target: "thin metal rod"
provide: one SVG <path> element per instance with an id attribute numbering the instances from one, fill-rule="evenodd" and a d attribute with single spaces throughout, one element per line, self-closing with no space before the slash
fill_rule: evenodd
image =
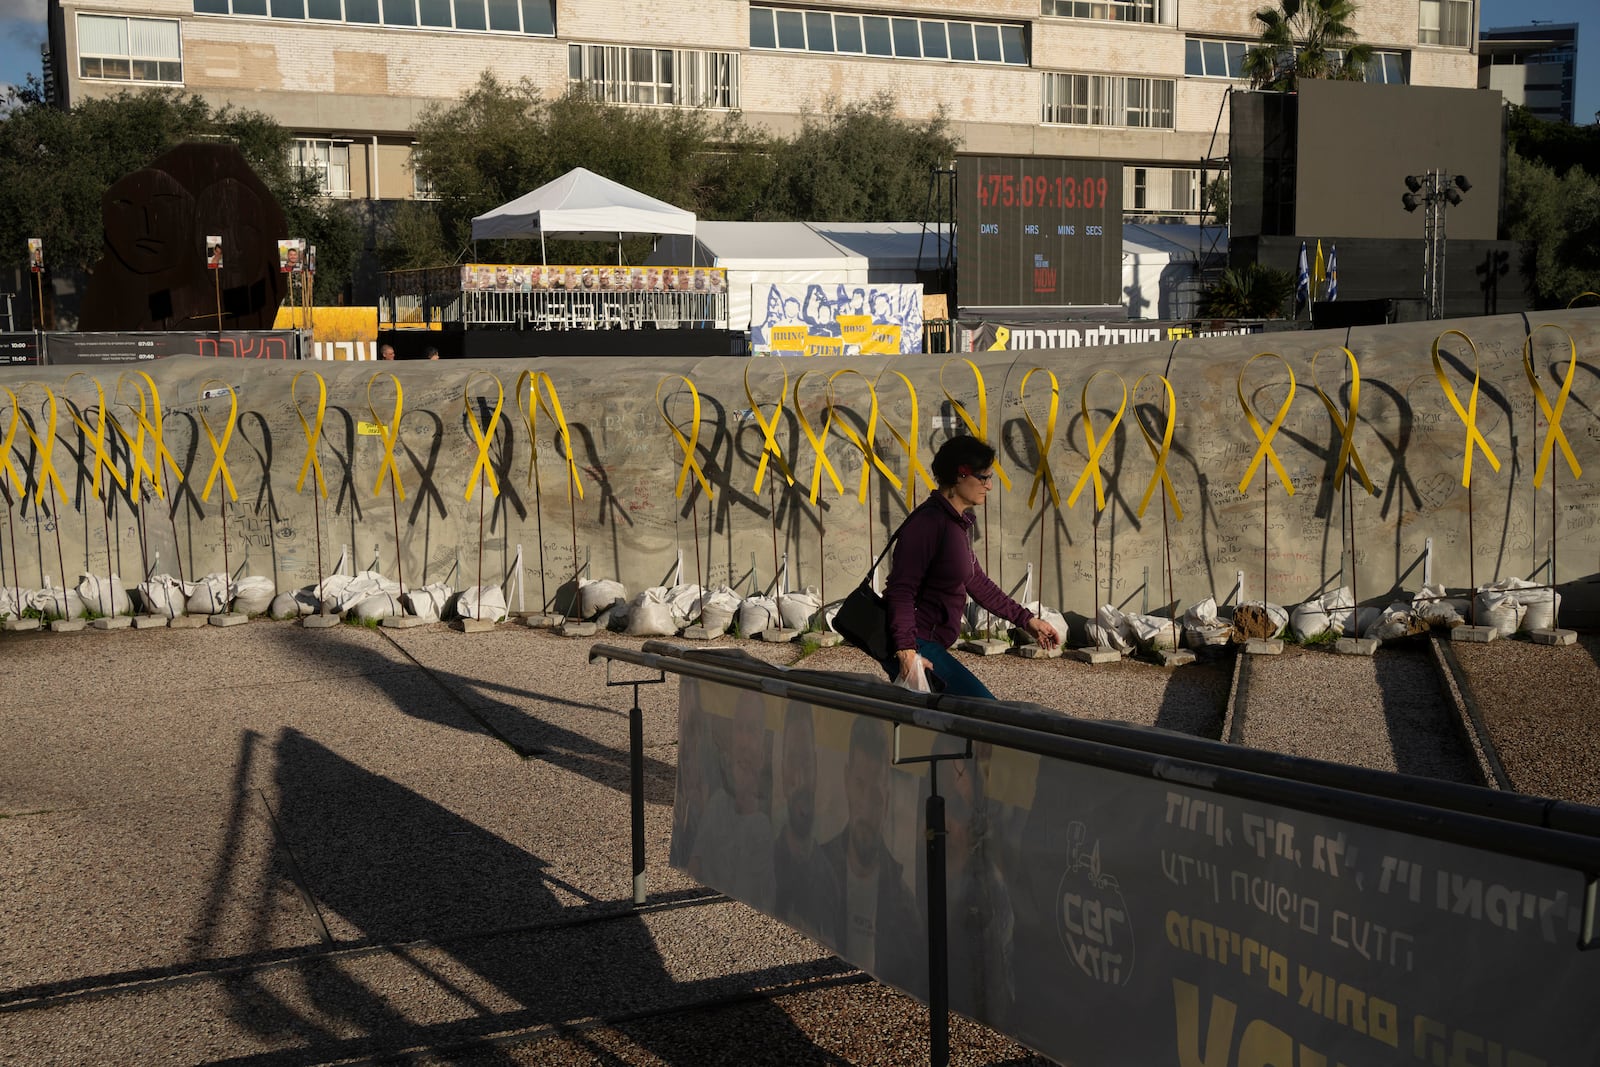
<path id="1" fill-rule="evenodd" d="M 1262 468 L 1263 492 L 1263 563 L 1262 586 L 1262 601 L 1263 605 L 1270 602 L 1268 592 L 1268 551 L 1269 529 L 1268 515 L 1270 496 L 1270 487 L 1268 479 L 1267 465 L 1263 463 Z"/>
<path id="2" fill-rule="evenodd" d="M 63 609 L 63 618 L 65 618 L 67 585 L 65 577 L 65 567 L 61 539 L 61 528 L 62 522 L 54 482 L 51 482 L 51 510 L 54 521 L 54 530 L 58 551 L 58 564 L 62 581 Z"/>
<path id="3" fill-rule="evenodd" d="M 21 582 L 16 556 L 16 544 L 13 515 L 13 502 L 8 490 L 3 490 L 5 496 L 8 538 L 11 555 L 11 582 L 19 586 Z M 0 570 L 3 570 L 3 556 L 0 556 Z"/>
<path id="4" fill-rule="evenodd" d="M 1469 479 L 1467 487 L 1468 514 L 1469 556 L 1469 624 L 1476 626 L 1475 615 L 1477 594 L 1477 588 L 1475 578 L 1475 549 L 1474 545 L 1473 500 L 1472 488 Z"/>
<path id="5" fill-rule="evenodd" d="M 1099 522 L 1100 516 L 1097 511 L 1092 521 L 1093 539 L 1093 592 L 1090 617 L 1097 620 L 1100 594 L 1099 583 Z"/>
<path id="6" fill-rule="evenodd" d="M 779 571 L 779 557 L 777 535 L 775 488 L 776 474 L 768 484 L 769 490 L 769 526 L 771 533 L 773 560 L 773 582 L 774 594 L 780 620 L 782 617 L 781 603 L 782 597 L 782 583 Z M 702 590 L 702 599 L 705 591 Z"/>
<path id="7" fill-rule="evenodd" d="M 328 615 L 325 585 L 326 577 L 324 567 L 324 559 L 320 519 L 323 501 L 317 486 L 313 487 L 317 498 L 314 503 L 315 528 L 319 597 L 319 614 Z"/>
<path id="8" fill-rule="evenodd" d="M 692 499 L 690 508 L 693 527 L 693 533 L 695 546 L 696 566 L 696 577 L 701 589 L 703 598 L 704 590 L 704 574 L 701 549 L 699 538 L 698 511 L 692 504 Z"/>
<path id="9" fill-rule="evenodd" d="M 824 547 L 824 528 L 821 504 L 819 499 L 817 512 L 818 524 L 818 539 L 819 553 L 818 557 L 819 579 L 819 594 L 823 603 L 827 604 L 825 584 L 826 569 Z"/>
<path id="10" fill-rule="evenodd" d="M 569 600 L 566 618 L 573 618 L 575 609 L 579 606 L 578 592 L 579 578 L 579 563 L 577 549 L 576 526 L 576 509 L 573 497 L 574 481 L 569 468 L 568 489 L 568 499 L 571 535 L 571 547 L 573 575 L 572 579 L 573 587 L 572 595 Z"/>
<path id="11" fill-rule="evenodd" d="M 1041 500 L 1038 553 L 1038 569 L 1037 596 L 1036 601 L 1042 609 L 1044 604 L 1044 574 L 1043 565 L 1048 515 L 1047 508 L 1049 497 L 1047 491 Z"/>
<path id="12" fill-rule="evenodd" d="M 645 810 L 643 717 L 639 701 L 639 682 L 633 686 L 633 702 L 629 715 L 630 749 L 630 806 L 632 839 L 633 905 L 646 904 L 646 883 Z"/>
<path id="13" fill-rule="evenodd" d="M 487 491 L 484 487 L 485 473 L 480 473 L 480 507 L 478 545 L 477 576 L 477 584 L 478 596 L 476 610 L 476 617 L 481 620 L 483 616 L 483 601 L 482 574 L 484 543 L 484 526 L 485 498 Z"/>
<path id="14" fill-rule="evenodd" d="M 938 762 L 930 763 L 930 793 L 926 802 L 926 840 L 928 911 L 928 942 L 930 1067 L 946 1067 L 949 1061 L 948 943 L 946 887 L 946 830 L 944 798 L 938 793 L 937 776 Z"/>
<path id="15" fill-rule="evenodd" d="M 535 454 L 532 460 L 535 484 L 535 499 L 536 529 L 538 534 L 541 592 L 541 612 L 548 611 L 550 604 L 547 590 L 546 577 L 545 548 L 542 530 L 542 481 Z"/>
<path id="16" fill-rule="evenodd" d="M 230 601 L 227 594 L 232 578 L 231 564 L 229 558 L 229 548 L 228 527 L 226 513 L 226 498 L 219 502 L 219 511 L 223 535 L 224 561 L 224 579 L 222 595 L 224 609 Z"/>
<path id="17" fill-rule="evenodd" d="M 1167 587 L 1166 585 L 1167 603 L 1176 629 L 1178 614 L 1174 591 L 1172 572 L 1170 538 L 1167 501 L 1164 492 L 1162 498 L 1163 524 L 1163 538 L 1165 554 Z"/>
<path id="18" fill-rule="evenodd" d="M 404 596 L 405 592 L 403 576 L 403 568 L 398 519 L 397 491 L 391 479 L 391 498 L 394 526 L 396 557 L 397 579 L 400 595 Z"/>

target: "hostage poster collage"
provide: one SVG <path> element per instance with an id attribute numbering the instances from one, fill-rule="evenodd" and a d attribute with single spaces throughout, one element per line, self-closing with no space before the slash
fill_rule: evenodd
<path id="1" fill-rule="evenodd" d="M 1207 791 L 1201 787 L 992 746 L 973 745 L 971 757 L 940 761 L 936 779 L 945 802 L 949 1004 L 954 1011 L 978 1019 L 1065 1064 L 1403 1063 L 1548 1064 L 1600 1063 L 1600 1029 L 1592 1025 L 1592 993 L 1600 984 L 1600 952 L 1579 949 L 1585 881 L 1579 872 L 1341 818 Z M 960 754 L 964 743 L 872 717 L 686 676 L 680 687 L 679 762 L 671 853 L 673 866 L 807 935 L 888 984 L 927 1001 L 927 869 L 923 810 L 932 778 L 928 762 L 894 762 L 936 751 Z"/>
<path id="2" fill-rule="evenodd" d="M 807 284 L 756 284 L 752 291 L 751 351 L 761 354 L 807 355 L 913 354 L 922 352 L 923 316 L 923 285 L 917 284 L 872 283 L 868 284 L 811 283 Z"/>
<path id="3" fill-rule="evenodd" d="M 530 292 L 539 291 L 594 292 L 660 292 L 723 293 L 727 287 L 726 271 L 722 268 L 658 266 L 635 267 L 623 266 L 514 264 L 465 264 L 460 269 L 460 284 L 463 291 Z"/>

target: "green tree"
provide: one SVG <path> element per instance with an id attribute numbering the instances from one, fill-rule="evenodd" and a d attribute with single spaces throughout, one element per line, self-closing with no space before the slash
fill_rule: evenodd
<path id="1" fill-rule="evenodd" d="M 1600 292 L 1600 179 L 1575 165 L 1562 176 L 1544 164 L 1525 159 L 1513 149 L 1507 155 L 1505 203 L 1507 237 L 1534 244 L 1532 268 L 1536 303 L 1542 307 L 1562 307 L 1583 292 Z"/>
<path id="2" fill-rule="evenodd" d="M 42 237 L 53 270 L 91 272 L 103 252 L 101 196 L 116 181 L 185 141 L 204 140 L 234 143 L 277 199 L 293 232 L 319 247 L 318 298 L 330 302 L 345 287 L 359 251 L 359 231 L 347 211 L 318 197 L 314 181 L 289 165 L 290 133 L 260 113 L 229 108 L 213 111 L 202 98 L 172 90 L 150 90 L 85 101 L 69 111 L 43 104 L 36 93 L 25 90 L 12 96 L 10 109 L 0 119 L 0 250 L 10 250 L 20 260 L 27 237 Z"/>
<path id="3" fill-rule="evenodd" d="M 1225 270 L 1216 284 L 1201 293 L 1198 310 L 1201 317 L 1253 319 L 1282 317 L 1284 306 L 1295 291 L 1295 280 L 1290 272 L 1270 268 L 1257 263 L 1251 263 L 1243 267 Z"/>
<path id="4" fill-rule="evenodd" d="M 1225 173 L 1219 175 L 1205 186 L 1202 209 L 1210 212 L 1212 222 L 1219 226 L 1228 226 L 1231 206 L 1230 183 L 1230 176 Z"/>
<path id="5" fill-rule="evenodd" d="M 1522 106 L 1508 106 L 1507 138 L 1510 145 L 1525 159 L 1543 164 L 1560 176 L 1564 175 L 1574 166 L 1584 169 L 1592 176 L 1600 177 L 1600 125 L 1579 126 L 1572 124 L 1541 119 Z"/>
<path id="6" fill-rule="evenodd" d="M 1252 88 L 1293 92 L 1301 79 L 1361 80 L 1372 54 L 1371 46 L 1360 42 L 1351 22 L 1358 8 L 1351 0 L 1279 0 L 1278 6 L 1259 9 L 1254 16 L 1260 28 L 1259 43 L 1247 50 L 1243 71 L 1250 79 Z"/>

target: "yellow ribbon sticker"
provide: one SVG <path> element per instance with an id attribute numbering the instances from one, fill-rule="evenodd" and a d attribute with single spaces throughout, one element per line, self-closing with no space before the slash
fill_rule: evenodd
<path id="1" fill-rule="evenodd" d="M 53 391 L 41 383 L 34 383 L 43 391 L 46 397 L 46 431 L 42 438 L 36 432 L 30 419 L 23 419 L 22 423 L 41 461 L 34 502 L 42 505 L 47 484 L 52 485 L 61 498 L 67 496 L 55 468 L 53 454 L 56 441 L 55 436 L 58 420 L 58 403 Z"/>
<path id="2" fill-rule="evenodd" d="M 0 387 L 8 397 L 11 414 L 4 436 L 0 440 L 0 468 L 8 475 L 19 494 L 25 493 L 26 481 L 15 465 L 13 459 L 13 447 L 20 418 L 20 405 L 14 392 L 9 387 Z"/>
<path id="3" fill-rule="evenodd" d="M 789 485 L 794 485 L 794 479 L 781 452 L 776 437 L 780 422 L 783 403 L 788 391 L 788 370 L 779 363 L 784 379 L 770 419 L 765 418 L 761 405 L 755 398 L 749 382 L 749 372 L 752 362 L 747 361 L 743 376 L 745 393 L 752 415 L 763 432 L 762 450 L 753 484 L 753 492 L 759 495 L 770 458 Z"/>
<path id="4" fill-rule="evenodd" d="M 1432 361 L 1436 376 L 1450 405 L 1464 423 L 1467 432 L 1462 473 L 1462 487 L 1469 487 L 1475 447 L 1481 449 L 1494 471 L 1500 471 L 1500 461 L 1476 426 L 1477 407 L 1481 378 L 1478 366 L 1478 355 L 1475 345 L 1469 337 L 1460 331 L 1451 329 L 1440 334 L 1432 344 Z M 1444 370 L 1439 349 L 1440 341 L 1452 334 L 1461 337 L 1471 349 L 1473 358 L 1473 383 L 1468 404 L 1463 407 Z"/>
<path id="5" fill-rule="evenodd" d="M 1263 459 L 1269 460 L 1287 494 L 1292 497 L 1296 491 L 1271 443 L 1289 413 L 1296 390 L 1296 382 L 1292 367 L 1277 353 L 1261 352 L 1250 358 L 1241 368 L 1236 381 L 1237 397 L 1249 425 L 1259 442 L 1247 469 L 1239 484 L 1239 492 L 1243 494 Z M 1245 376 L 1251 364 L 1265 356 L 1279 360 L 1289 375 L 1288 394 L 1276 415 L 1264 432 L 1255 411 L 1245 396 L 1243 385 Z"/>
<path id="6" fill-rule="evenodd" d="M 1169 380 L 1163 375 L 1157 374 L 1153 376 L 1163 385 L 1166 399 L 1164 428 L 1159 446 L 1137 414 L 1137 398 L 1140 385 L 1150 375 L 1146 374 L 1137 379 L 1132 390 L 1135 402 L 1135 420 L 1155 462 L 1155 469 L 1138 506 L 1136 516 L 1142 518 L 1158 483 L 1162 486 L 1167 498 L 1173 506 L 1177 520 L 1182 521 L 1183 512 L 1167 469 L 1176 422 L 1175 394 Z"/>
<path id="7" fill-rule="evenodd" d="M 226 460 L 226 452 L 235 428 L 237 417 L 237 395 L 232 386 L 218 379 L 209 379 L 200 386 L 203 394 L 206 387 L 214 383 L 226 389 L 230 400 L 230 410 L 220 443 L 202 408 L 199 412 L 201 423 L 213 453 L 213 460 L 201 493 L 201 500 L 209 502 L 209 494 L 220 473 L 230 500 L 237 500 L 237 493 Z"/>
<path id="8" fill-rule="evenodd" d="M 972 436 L 985 443 L 989 443 L 987 430 L 988 422 L 986 387 L 982 372 L 972 360 L 963 359 L 975 376 L 978 413 L 976 422 L 962 403 L 955 398 L 944 384 L 944 373 L 953 360 L 948 360 L 941 367 L 939 375 L 940 385 L 945 397 L 968 428 Z M 993 469 L 1006 489 L 1011 489 L 1010 480 L 999 459 L 999 452 L 997 448 Z"/>
<path id="9" fill-rule="evenodd" d="M 584 491 L 575 460 L 571 434 L 556 389 L 548 373 L 539 372 L 534 376 L 533 387 L 538 393 L 538 403 L 556 423 L 564 447 L 569 479 L 569 500 L 572 491 L 576 491 L 578 499 L 583 499 Z"/>
<path id="10" fill-rule="evenodd" d="M 682 451 L 684 456 L 675 488 L 675 498 L 682 498 L 691 469 L 708 497 L 713 495 L 713 491 L 700 465 L 696 452 L 696 448 L 700 431 L 701 399 L 697 389 L 689 378 L 679 375 L 669 375 L 658 382 L 656 393 L 656 405 Z M 692 404 L 690 433 L 686 435 L 673 420 L 661 400 L 661 386 L 675 379 L 682 381 L 689 391 Z"/>
<path id="11" fill-rule="evenodd" d="M 793 393 L 793 405 L 802 430 L 813 448 L 814 458 L 810 488 L 810 501 L 814 506 L 818 503 L 821 474 L 825 469 L 838 494 L 843 495 L 843 486 L 826 452 L 826 442 L 830 432 L 833 414 L 831 405 L 825 406 L 825 415 L 820 436 L 813 428 L 808 419 L 800 399 L 801 384 L 810 372 L 804 372 L 796 378 Z"/>
<path id="12" fill-rule="evenodd" d="M 324 500 L 327 496 L 327 490 L 321 465 L 318 447 L 325 419 L 327 394 L 325 382 L 320 373 L 313 371 L 300 371 L 291 378 L 291 399 L 308 445 L 295 488 L 297 493 L 302 491 L 308 472 L 314 471 L 316 485 Z M 301 410 L 296 391 L 299 379 L 307 374 L 315 378 L 319 389 L 314 419 L 308 421 Z"/>
<path id="13" fill-rule="evenodd" d="M 470 502 L 479 480 L 479 471 L 483 472 L 491 494 L 497 498 L 500 492 L 497 477 L 490 460 L 489 453 L 502 411 L 504 395 L 503 385 L 497 376 L 484 372 L 477 372 L 469 378 L 463 393 L 463 402 L 469 429 L 475 439 L 477 450 L 477 457 L 466 484 L 464 499 Z M 471 384 L 479 374 L 490 378 L 496 386 L 496 400 L 488 420 L 486 429 L 479 424 L 473 409 Z"/>
<path id="14" fill-rule="evenodd" d="M 1054 506 L 1059 509 L 1060 501 L 1058 488 L 1049 457 L 1049 453 L 1057 428 L 1059 401 L 1059 383 L 1054 373 L 1044 368 L 1034 367 L 1024 375 L 1019 386 L 1019 403 L 1034 439 L 1040 459 L 1031 484 L 1027 502 L 1029 507 L 1033 506 L 1041 484 L 1045 487 Z M 1041 434 L 1025 399 L 1027 385 L 1033 374 L 1043 372 L 1049 378 L 1050 390 L 1045 432 Z"/>
<path id="15" fill-rule="evenodd" d="M 1003 326 L 998 326 L 995 330 L 995 341 L 988 348 L 989 351 L 1003 351 L 1008 348 L 1010 337 L 1010 332 L 1009 327 Z"/>
<path id="16" fill-rule="evenodd" d="M 831 373 L 828 382 L 827 402 L 830 416 L 834 414 L 835 404 L 834 393 L 836 381 L 843 375 L 854 374 L 862 378 L 868 390 L 870 401 L 865 436 L 858 435 L 844 418 L 832 418 L 833 423 L 839 428 L 840 434 L 853 444 L 864 456 L 858 488 L 858 503 L 866 505 L 871 468 L 877 467 L 881 474 L 898 490 L 903 488 L 901 480 L 883 461 L 876 451 L 875 439 L 879 410 L 879 403 L 874 383 L 858 370 L 848 368 Z"/>
<path id="17" fill-rule="evenodd" d="M 85 437 L 86 442 L 92 442 L 94 449 L 94 457 L 88 468 L 92 485 L 97 497 L 105 498 L 101 488 L 100 472 L 103 467 L 125 491 L 127 483 L 121 471 L 112 463 L 106 447 L 108 414 L 103 388 L 98 380 L 91 377 L 97 393 L 97 420 L 92 430 L 75 406 L 69 409 L 73 420 Z M 69 376 L 67 381 L 80 376 L 88 377 L 87 372 L 79 371 Z"/>
<path id="18" fill-rule="evenodd" d="M 1375 495 L 1376 491 L 1354 446 L 1354 434 L 1357 426 L 1360 391 L 1359 364 L 1351 349 L 1339 345 L 1338 350 L 1345 354 L 1350 372 L 1350 399 L 1348 413 L 1341 414 L 1336 404 L 1321 386 L 1316 375 L 1316 361 L 1327 348 L 1318 350 L 1312 357 L 1311 366 L 1314 387 L 1328 412 L 1341 440 L 1336 466 L 1334 489 L 1339 490 L 1348 467 L 1353 463 L 1356 472 L 1369 495 Z"/>
<path id="19" fill-rule="evenodd" d="M 1100 462 L 1105 450 L 1110 443 L 1126 410 L 1128 395 L 1127 383 L 1114 371 L 1102 370 L 1090 376 L 1083 386 L 1080 398 L 1080 405 L 1088 456 L 1088 462 L 1068 497 L 1068 508 L 1074 507 L 1076 500 L 1085 486 L 1092 479 L 1095 491 L 1096 512 L 1105 508 L 1104 492 Z M 1095 379 L 1102 374 L 1109 374 L 1117 380 L 1121 390 L 1121 397 L 1118 408 L 1101 436 L 1097 438 L 1091 416 L 1088 398 L 1089 391 Z"/>
<path id="20" fill-rule="evenodd" d="M 1546 323 L 1536 328 L 1524 342 L 1523 359 L 1525 374 L 1534 392 L 1536 400 L 1547 421 L 1547 429 L 1540 451 L 1533 480 L 1534 488 L 1540 488 L 1553 453 L 1553 446 L 1558 443 L 1575 479 L 1581 478 L 1582 470 L 1575 457 L 1561 425 L 1562 416 L 1573 384 L 1577 367 L 1577 356 L 1575 343 L 1568 332 L 1558 326 Z M 1569 361 L 1554 405 L 1551 404 L 1541 385 L 1533 364 L 1532 341 L 1538 331 L 1546 328 L 1553 329 L 1565 336 L 1569 345 Z"/>
<path id="21" fill-rule="evenodd" d="M 372 391 L 373 384 L 386 372 L 379 372 L 372 375 L 367 384 L 367 397 L 369 409 L 373 419 L 373 427 L 383 444 L 383 454 L 373 492 L 375 497 L 380 496 L 385 474 L 389 476 L 394 491 L 400 501 L 406 500 L 406 494 L 394 456 L 394 451 L 399 438 L 399 429 L 403 411 L 403 388 L 398 378 L 392 373 L 387 374 L 395 386 L 394 406 L 390 420 L 386 423 L 379 415 L 373 402 Z"/>
<path id="22" fill-rule="evenodd" d="M 881 414 L 881 420 L 891 435 L 907 456 L 908 474 L 904 482 L 905 496 L 905 506 L 909 509 L 912 503 L 916 476 L 920 476 L 929 492 L 934 492 L 935 484 L 930 473 L 920 461 L 916 443 L 919 439 L 919 409 L 916 391 L 910 379 L 899 371 L 885 371 L 880 373 L 879 382 L 883 373 L 893 373 L 898 376 L 907 388 L 910 401 L 910 413 L 907 433 L 903 436 L 889 418 L 886 412 Z"/>

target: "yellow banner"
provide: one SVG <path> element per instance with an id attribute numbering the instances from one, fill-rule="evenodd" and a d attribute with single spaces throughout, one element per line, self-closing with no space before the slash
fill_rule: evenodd
<path id="1" fill-rule="evenodd" d="M 20 405 L 14 392 L 9 387 L 0 387 L 9 399 L 11 414 L 4 436 L 0 440 L 0 469 L 9 476 L 19 495 L 26 492 L 26 481 L 15 465 L 12 456 L 16 433 L 20 422 Z"/>
<path id="2" fill-rule="evenodd" d="M 907 456 L 908 474 L 904 482 L 904 505 L 909 509 L 912 505 L 916 477 L 920 476 L 930 493 L 935 490 L 935 483 L 927 469 L 921 462 L 918 454 L 919 426 L 919 409 L 916 391 L 910 379 L 900 371 L 892 371 L 902 381 L 908 392 L 910 403 L 910 413 L 906 435 L 902 435 L 885 413 L 882 418 L 885 426 Z"/>
<path id="3" fill-rule="evenodd" d="M 804 352 L 809 334 L 809 327 L 802 325 L 773 326 L 768 330 L 769 345 L 772 351 L 793 352 Z"/>
<path id="4" fill-rule="evenodd" d="M 897 324 L 873 324 L 870 341 L 863 345 L 862 354 L 898 355 L 901 351 L 902 327 Z"/>
<path id="5" fill-rule="evenodd" d="M 813 335 L 808 334 L 805 344 L 805 355 L 813 357 L 834 357 L 843 355 L 843 342 L 841 338 Z"/>
<path id="6" fill-rule="evenodd" d="M 533 386 L 538 396 L 538 404 L 556 424 L 564 447 L 569 483 L 569 502 L 574 492 L 579 500 L 584 499 L 584 491 L 575 460 L 571 434 L 556 388 L 548 373 L 538 372 L 534 377 Z"/>
<path id="7" fill-rule="evenodd" d="M 846 314 L 837 316 L 836 321 L 841 331 L 841 341 L 845 345 L 861 348 L 871 343 L 873 330 L 873 318 L 869 315 L 852 315 Z M 783 328 L 776 326 L 774 330 Z"/>
<path id="8" fill-rule="evenodd" d="M 100 471 L 104 468 L 120 486 L 126 489 L 127 483 L 121 471 L 111 461 L 106 446 L 108 413 L 103 388 L 97 379 L 90 377 L 97 393 L 97 420 L 92 430 L 74 406 L 71 410 L 72 418 L 88 442 L 93 442 L 94 456 L 89 467 L 91 482 L 97 496 L 104 500 L 104 494 L 101 488 Z M 87 373 L 80 371 L 68 376 L 67 382 L 79 376 L 89 377 Z"/>
<path id="9" fill-rule="evenodd" d="M 881 474 L 898 490 L 902 488 L 901 480 L 881 459 L 875 450 L 875 438 L 879 407 L 878 397 L 872 381 L 852 367 L 832 373 L 829 378 L 828 401 L 830 416 L 834 415 L 835 403 L 835 383 L 843 375 L 854 374 L 861 378 L 868 390 L 870 401 L 869 413 L 864 436 L 857 434 L 846 419 L 834 417 L 832 420 L 841 434 L 864 455 L 858 489 L 858 502 L 864 505 L 867 501 L 869 477 L 873 467 L 877 467 Z"/>

